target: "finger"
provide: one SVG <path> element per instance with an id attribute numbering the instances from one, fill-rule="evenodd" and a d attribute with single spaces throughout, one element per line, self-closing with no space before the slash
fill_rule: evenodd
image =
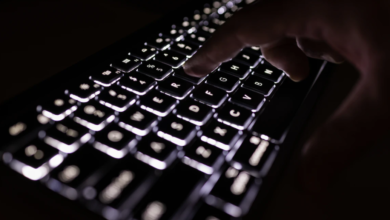
<path id="1" fill-rule="evenodd" d="M 295 5 L 297 1 L 283 1 L 282 5 L 279 0 L 271 1 L 261 2 L 250 7 L 244 8 L 227 21 L 221 28 L 216 31 L 213 35 L 195 55 L 184 64 L 184 68 L 187 73 L 193 76 L 203 76 L 209 73 L 223 62 L 228 60 L 235 56 L 243 47 L 252 45 L 261 46 L 281 39 L 285 37 L 286 33 L 292 34 L 305 31 L 305 22 L 308 21 L 307 7 L 301 5 L 297 6 Z M 278 16 L 274 16 L 277 11 Z"/>
<path id="2" fill-rule="evenodd" d="M 387 115 L 390 107 L 385 94 L 389 94 L 387 90 L 382 91 L 375 85 L 379 83 L 374 83 L 369 80 L 362 80 L 332 117 L 315 133 L 305 146 L 303 153 L 303 160 L 300 171 L 301 181 L 305 189 L 311 192 L 323 192 L 337 178 L 337 174 L 341 171 L 371 144 L 389 130 L 389 125 L 390 121 Z"/>
<path id="3" fill-rule="evenodd" d="M 300 49 L 308 56 L 317 59 L 321 59 L 334 63 L 341 63 L 345 60 L 339 53 L 332 49 L 329 45 L 322 41 L 317 41 L 305 38 L 297 38 L 297 44 Z"/>
<path id="4" fill-rule="evenodd" d="M 309 73 L 309 65 L 307 56 L 298 48 L 296 42 L 295 38 L 286 38 L 281 40 L 267 45 L 262 47 L 261 50 L 267 61 L 274 65 L 276 67 L 283 70 L 291 79 L 295 81 L 299 81 L 305 78 Z"/>

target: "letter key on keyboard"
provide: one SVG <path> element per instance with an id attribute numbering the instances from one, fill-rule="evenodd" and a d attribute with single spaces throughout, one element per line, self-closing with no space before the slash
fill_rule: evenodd
<path id="1" fill-rule="evenodd" d="M 171 76 L 159 83 L 158 89 L 163 92 L 172 96 L 178 99 L 183 99 L 191 92 L 194 87 L 191 83 L 185 81 L 179 78 Z"/>
<path id="2" fill-rule="evenodd" d="M 197 100 L 211 106 L 212 107 L 216 108 L 218 107 L 226 100 L 227 96 L 226 92 L 222 90 L 206 84 L 202 84 L 204 85 L 199 86 L 194 90 L 193 95 L 192 97 Z"/>

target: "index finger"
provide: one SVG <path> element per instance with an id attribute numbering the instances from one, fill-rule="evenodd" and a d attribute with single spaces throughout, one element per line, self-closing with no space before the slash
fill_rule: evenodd
<path id="1" fill-rule="evenodd" d="M 297 1 L 269 1 L 267 2 L 261 2 L 247 7 L 237 13 L 231 18 L 219 29 L 212 36 L 194 56 L 185 63 L 183 67 L 187 74 L 199 77 L 206 75 L 219 66 L 223 62 L 228 60 L 235 56 L 241 49 L 247 46 L 260 46 L 277 41 L 290 34 L 294 35 L 303 30 L 304 22 L 308 14 L 302 13 L 303 6 L 297 5 Z"/>

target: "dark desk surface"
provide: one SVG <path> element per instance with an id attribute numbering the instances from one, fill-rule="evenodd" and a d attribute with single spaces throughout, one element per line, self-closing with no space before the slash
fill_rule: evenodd
<path id="1" fill-rule="evenodd" d="M 24 1 L 0 1 L 0 64 L 1 68 L 0 93 L 0 102 L 13 96 L 25 88 L 29 87 L 100 50 L 161 16 L 169 10 L 172 3 L 182 3 L 185 1 L 173 0 L 143 0 L 130 1 L 118 0 L 114 1 L 104 0 L 97 1 L 87 0 L 62 0 L 53 2 L 48 0 Z M 284 219 L 389 219 L 390 215 L 387 211 L 390 197 L 390 176 L 387 171 L 390 166 L 390 150 L 388 141 L 382 141 L 367 147 L 367 152 L 346 170 L 342 174 L 328 194 L 326 198 L 316 199 L 298 190 L 295 179 L 296 165 L 300 159 L 298 149 L 295 158 L 291 161 L 282 181 L 278 186 L 277 192 L 269 206 L 262 220 Z M 352 87 L 357 78 L 357 73 L 349 65 L 343 65 L 336 68 L 331 77 L 330 83 L 321 97 L 299 146 L 315 127 L 319 126 L 338 105 Z M 0 209 L 4 213 L 7 209 L 3 205 Z M 7 203 L 9 207 L 20 205 Z"/>

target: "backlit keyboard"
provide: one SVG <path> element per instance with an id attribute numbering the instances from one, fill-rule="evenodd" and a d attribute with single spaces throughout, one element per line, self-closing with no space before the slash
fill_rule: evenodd
<path id="1" fill-rule="evenodd" d="M 281 127 L 285 130 L 289 126 L 285 119 L 291 118 L 298 106 L 293 106 L 287 114 L 271 117 L 278 109 L 277 103 L 283 102 L 282 95 L 289 92 L 291 82 L 286 79 L 285 74 L 265 61 L 258 47 L 245 48 L 236 57 L 222 65 L 203 79 L 187 76 L 181 67 L 223 23 L 244 6 L 246 1 L 211 1 L 196 10 L 161 32 L 148 35 L 143 42 L 131 43 L 126 54 L 119 57 L 115 53 L 108 65 L 92 68 L 87 78 L 76 79 L 53 98 L 39 104 L 27 114 L 5 127 L 1 132 L 2 140 L 8 147 L 2 155 L 2 162 L 29 179 L 40 182 L 51 190 L 82 205 L 107 219 L 128 219 L 147 220 L 180 219 L 212 220 L 237 219 L 245 216 L 257 194 L 261 183 L 278 152 L 282 134 Z"/>

